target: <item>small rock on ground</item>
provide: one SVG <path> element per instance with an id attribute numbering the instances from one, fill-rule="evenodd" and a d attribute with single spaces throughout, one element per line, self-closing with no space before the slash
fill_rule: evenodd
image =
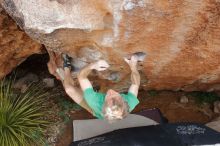
<path id="1" fill-rule="evenodd" d="M 214 112 L 216 113 L 220 113 L 220 101 L 216 101 L 215 103 L 214 101 Z"/>
<path id="2" fill-rule="evenodd" d="M 181 96 L 180 99 L 180 103 L 184 103 L 184 104 L 189 102 L 189 101 L 188 97 L 184 96 Z"/>
<path id="3" fill-rule="evenodd" d="M 55 83 L 54 78 L 44 78 L 43 81 L 44 84 L 45 82 L 45 86 L 49 88 L 51 88 L 55 86 Z"/>

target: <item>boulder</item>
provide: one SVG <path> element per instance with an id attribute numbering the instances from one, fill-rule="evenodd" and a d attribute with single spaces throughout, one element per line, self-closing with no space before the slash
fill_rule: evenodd
<path id="1" fill-rule="evenodd" d="M 0 5 L 0 79 L 2 78 L 9 73 L 17 66 L 21 63 L 29 56 L 36 53 L 41 53 L 42 51 L 41 45 L 35 41 L 34 41 L 23 31 L 18 28 L 16 24 L 5 12 Z"/>
<path id="2" fill-rule="evenodd" d="M 25 90 L 31 83 L 35 83 L 39 81 L 39 77 L 37 75 L 32 73 L 29 73 L 24 76 L 18 79 L 16 79 L 18 80 L 14 83 L 13 88 L 17 89 L 21 89 L 22 91 L 23 87 Z"/>
<path id="3" fill-rule="evenodd" d="M 125 90 L 130 84 L 130 71 L 126 63 L 124 62 L 123 57 L 136 52 L 143 52 L 148 54 L 142 64 L 142 88 L 152 90 L 175 90 L 194 91 L 198 90 L 209 91 L 213 91 L 220 90 L 220 6 L 220 0 L 204 0 L 202 1 L 188 0 L 163 1 L 157 0 L 60 0 L 4 0 L 2 4 L 4 8 L 8 13 L 26 33 L 34 39 L 46 46 L 47 50 L 55 54 L 55 57 L 51 58 L 50 62 L 62 66 L 60 54 L 65 53 L 74 58 L 72 64 L 79 69 L 91 62 L 101 59 L 107 60 L 111 65 L 110 70 L 96 75 L 105 80 L 100 82 L 101 86 L 111 85 L 119 90 Z"/>

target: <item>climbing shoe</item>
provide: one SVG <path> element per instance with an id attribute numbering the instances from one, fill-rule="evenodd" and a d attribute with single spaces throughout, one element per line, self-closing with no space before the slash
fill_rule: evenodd
<path id="1" fill-rule="evenodd" d="M 71 63 L 71 59 L 73 59 L 66 54 L 62 54 L 63 60 L 63 68 L 67 67 L 71 69 L 72 68 Z"/>

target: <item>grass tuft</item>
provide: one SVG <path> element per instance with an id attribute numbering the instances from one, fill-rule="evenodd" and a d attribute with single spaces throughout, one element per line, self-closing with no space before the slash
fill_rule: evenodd
<path id="1" fill-rule="evenodd" d="M 60 117 L 64 120 L 64 123 L 68 123 L 70 121 L 69 112 L 73 110 L 75 111 L 79 111 L 83 109 L 82 108 L 81 106 L 77 104 L 72 102 L 73 101 L 68 100 L 63 97 L 60 97 L 56 100 L 58 100 L 58 104 L 61 109 L 62 110 L 58 113 Z"/>
<path id="2" fill-rule="evenodd" d="M 43 133 L 46 127 L 48 126 L 49 122 L 43 118 L 47 113 L 45 106 L 46 99 L 45 97 L 49 96 L 48 92 L 44 91 L 42 86 L 38 84 L 39 85 L 32 85 L 27 89 L 25 93 L 21 93 L 17 94 L 12 90 L 12 86 L 14 82 L 13 78 L 8 80 L 4 79 L 0 82 L 0 146 L 18 146 L 41 145 L 45 145 L 45 141 L 43 137 Z"/>

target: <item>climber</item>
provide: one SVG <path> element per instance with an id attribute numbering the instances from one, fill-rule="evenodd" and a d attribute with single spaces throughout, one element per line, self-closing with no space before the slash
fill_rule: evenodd
<path id="1" fill-rule="evenodd" d="M 131 85 L 129 89 L 127 94 L 121 94 L 111 89 L 108 90 L 106 94 L 101 93 L 94 91 L 92 85 L 87 77 L 92 70 L 103 71 L 107 69 L 110 65 L 104 60 L 100 60 L 96 62 L 90 64 L 83 68 L 78 74 L 78 79 L 81 89 L 77 88 L 73 79 L 71 75 L 71 65 L 70 61 L 71 59 L 68 55 L 63 55 L 64 67 L 64 71 L 56 70 L 56 71 L 59 76 L 62 80 L 63 85 L 66 92 L 75 102 L 84 108 L 95 116 L 99 119 L 105 119 L 111 122 L 125 118 L 128 114 L 128 113 L 132 111 L 139 102 L 137 98 L 140 81 L 140 77 L 139 73 L 137 69 L 137 65 L 138 61 L 143 60 L 143 56 L 137 54 L 131 55 L 130 59 L 124 57 L 124 59 L 128 64 L 131 70 Z M 65 72 L 62 76 L 61 72 Z"/>

